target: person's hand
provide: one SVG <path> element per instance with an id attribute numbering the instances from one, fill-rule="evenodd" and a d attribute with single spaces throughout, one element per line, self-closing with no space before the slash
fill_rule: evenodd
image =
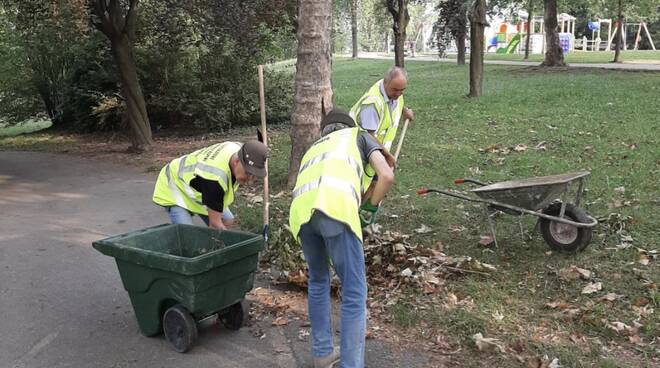
<path id="1" fill-rule="evenodd" d="M 390 153 L 386 150 L 382 150 L 383 154 L 388 165 L 393 169 L 396 167 L 396 163 L 397 159 Z"/>
<path id="2" fill-rule="evenodd" d="M 365 201 L 361 206 L 359 210 L 359 216 L 362 228 L 364 228 L 374 223 L 375 223 L 376 217 L 379 207 L 378 205 L 374 205 L 369 202 L 371 201 Z"/>
<path id="3" fill-rule="evenodd" d="M 407 107 L 404 107 L 403 111 L 403 115 L 404 119 L 407 119 L 411 121 L 411 123 L 414 119 L 414 115 L 413 110 Z"/>

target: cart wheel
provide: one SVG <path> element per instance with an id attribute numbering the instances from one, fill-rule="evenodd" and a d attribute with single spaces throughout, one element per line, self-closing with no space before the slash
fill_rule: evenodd
<path id="1" fill-rule="evenodd" d="M 184 353 L 188 351 L 197 337 L 197 326 L 192 316 L 186 308 L 182 304 L 178 304 L 166 310 L 163 317 L 163 327 L 165 336 L 168 342 L 170 342 L 176 351 L 180 353 Z"/>
<path id="2" fill-rule="evenodd" d="M 248 302 L 244 299 L 228 307 L 219 313 L 218 317 L 220 322 L 227 328 L 231 330 L 238 330 L 247 323 L 249 316 L 249 309 Z"/>
<path id="3" fill-rule="evenodd" d="M 551 220 L 540 218 L 539 221 L 541 233 L 545 241 L 553 250 L 567 252 L 581 251 L 589 244 L 592 238 L 592 228 L 578 227 Z M 574 222 L 586 223 L 591 222 L 586 212 L 572 204 L 566 204 L 564 216 Z M 559 216 L 561 208 L 561 203 L 554 203 L 543 211 L 544 215 Z"/>

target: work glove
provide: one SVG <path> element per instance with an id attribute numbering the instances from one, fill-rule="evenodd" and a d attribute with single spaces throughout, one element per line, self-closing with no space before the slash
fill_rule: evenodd
<path id="1" fill-rule="evenodd" d="M 362 204 L 359 210 L 359 216 L 362 228 L 364 228 L 375 223 L 376 217 L 379 207 L 378 205 L 374 205 L 367 201 Z"/>

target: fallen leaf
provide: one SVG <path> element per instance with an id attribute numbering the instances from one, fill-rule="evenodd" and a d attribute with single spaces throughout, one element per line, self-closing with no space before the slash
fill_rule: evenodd
<path id="1" fill-rule="evenodd" d="M 600 282 L 592 282 L 594 283 L 590 283 L 583 288 L 581 293 L 584 294 L 590 294 L 598 291 L 602 289 L 602 283 Z"/>
<path id="2" fill-rule="evenodd" d="M 514 147 L 514 151 L 518 152 L 522 152 L 527 150 L 528 146 L 524 144 L 519 144 Z"/>
<path id="3" fill-rule="evenodd" d="M 401 273 L 402 276 L 404 277 L 408 277 L 412 276 L 413 273 L 411 269 L 409 268 L 405 268 Z"/>
<path id="4" fill-rule="evenodd" d="M 535 147 L 536 150 L 544 150 L 548 149 L 546 147 L 547 142 L 545 141 L 540 141 Z"/>
<path id="5" fill-rule="evenodd" d="M 480 236 L 480 239 L 478 243 L 483 246 L 489 246 L 494 244 L 494 240 L 492 236 L 488 235 L 484 235 Z"/>
<path id="6" fill-rule="evenodd" d="M 480 351 L 492 351 L 497 350 L 502 353 L 505 353 L 504 347 L 500 340 L 495 338 L 485 338 L 481 333 L 477 333 L 472 336 L 473 340 Z"/>
<path id="7" fill-rule="evenodd" d="M 641 254 L 639 259 L 639 263 L 642 265 L 646 265 L 645 266 L 649 264 L 649 258 L 645 254 Z"/>
<path id="8" fill-rule="evenodd" d="M 283 317 L 277 317 L 272 323 L 273 326 L 283 326 L 288 324 L 289 322 L 287 318 Z"/>
<path id="9" fill-rule="evenodd" d="M 625 192 L 625 187 L 623 186 L 619 186 L 621 187 L 617 187 L 613 189 L 614 192 L 620 194 L 624 194 Z"/>
<path id="10" fill-rule="evenodd" d="M 649 304 L 649 299 L 639 296 L 641 297 L 636 298 L 633 304 L 636 306 L 640 307 Z"/>
<path id="11" fill-rule="evenodd" d="M 431 232 L 432 230 L 431 228 L 424 224 L 423 223 L 420 227 L 414 230 L 417 234 L 418 233 L 422 234 Z"/>
<path id="12" fill-rule="evenodd" d="M 566 268 L 560 269 L 558 273 L 560 278 L 566 281 L 570 281 L 578 279 L 591 279 L 591 271 L 572 265 Z"/>
<path id="13" fill-rule="evenodd" d="M 596 299 L 598 301 L 614 301 L 620 299 L 624 297 L 624 295 L 621 295 L 613 293 L 609 293 L 607 294 L 602 296 Z"/>

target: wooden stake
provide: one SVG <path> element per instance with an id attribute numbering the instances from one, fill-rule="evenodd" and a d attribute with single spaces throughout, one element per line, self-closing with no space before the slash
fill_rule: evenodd
<path id="1" fill-rule="evenodd" d="M 266 119 L 265 98 L 263 74 L 263 65 L 258 65 L 259 94 L 261 119 L 261 131 L 264 145 L 268 147 L 268 143 L 266 125 Z M 266 175 L 264 178 L 263 201 L 264 205 L 263 210 L 264 238 L 267 245 L 269 226 L 269 196 L 268 163 L 267 159 L 265 163 Z"/>

